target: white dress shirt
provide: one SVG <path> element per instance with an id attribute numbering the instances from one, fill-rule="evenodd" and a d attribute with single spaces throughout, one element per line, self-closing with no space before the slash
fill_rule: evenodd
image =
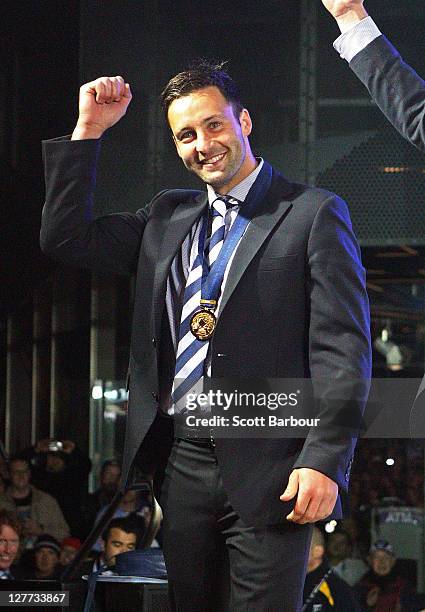
<path id="1" fill-rule="evenodd" d="M 338 37 L 333 44 L 334 47 L 341 57 L 349 62 L 361 51 L 376 38 L 382 34 L 370 16 L 366 17 Z"/>

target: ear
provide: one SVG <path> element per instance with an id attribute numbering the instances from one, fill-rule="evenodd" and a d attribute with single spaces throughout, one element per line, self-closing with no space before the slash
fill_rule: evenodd
<path id="1" fill-rule="evenodd" d="M 242 133 L 244 136 L 248 136 L 251 134 L 252 128 L 252 121 L 249 113 L 247 109 L 243 109 L 240 114 L 239 116 L 239 120 L 241 127 Z"/>

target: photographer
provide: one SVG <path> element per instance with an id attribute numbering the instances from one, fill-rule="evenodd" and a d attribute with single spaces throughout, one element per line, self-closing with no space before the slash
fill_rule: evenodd
<path id="1" fill-rule="evenodd" d="M 53 496 L 58 502 L 61 509 L 70 528 L 71 534 L 78 537 L 83 527 L 81 508 L 83 503 L 87 496 L 87 477 L 91 468 L 91 460 L 79 450 L 73 441 L 67 440 L 61 440 L 42 439 L 36 445 L 24 450 L 19 456 L 29 461 L 32 467 L 32 480 L 35 486 Z"/>

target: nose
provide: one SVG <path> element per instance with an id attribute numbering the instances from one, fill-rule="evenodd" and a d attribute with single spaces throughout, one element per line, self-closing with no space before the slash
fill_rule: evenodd
<path id="1" fill-rule="evenodd" d="M 210 140 L 207 134 L 202 131 L 198 131 L 197 135 L 196 144 L 196 151 L 201 154 L 205 155 L 208 151 L 210 147 Z"/>

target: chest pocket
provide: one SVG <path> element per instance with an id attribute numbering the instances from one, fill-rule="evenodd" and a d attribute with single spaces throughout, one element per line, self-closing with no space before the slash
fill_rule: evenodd
<path id="1" fill-rule="evenodd" d="M 296 261 L 299 256 L 297 253 L 279 257 L 263 257 L 259 260 L 258 267 L 258 271 L 276 270 L 291 269 L 296 265 Z"/>

